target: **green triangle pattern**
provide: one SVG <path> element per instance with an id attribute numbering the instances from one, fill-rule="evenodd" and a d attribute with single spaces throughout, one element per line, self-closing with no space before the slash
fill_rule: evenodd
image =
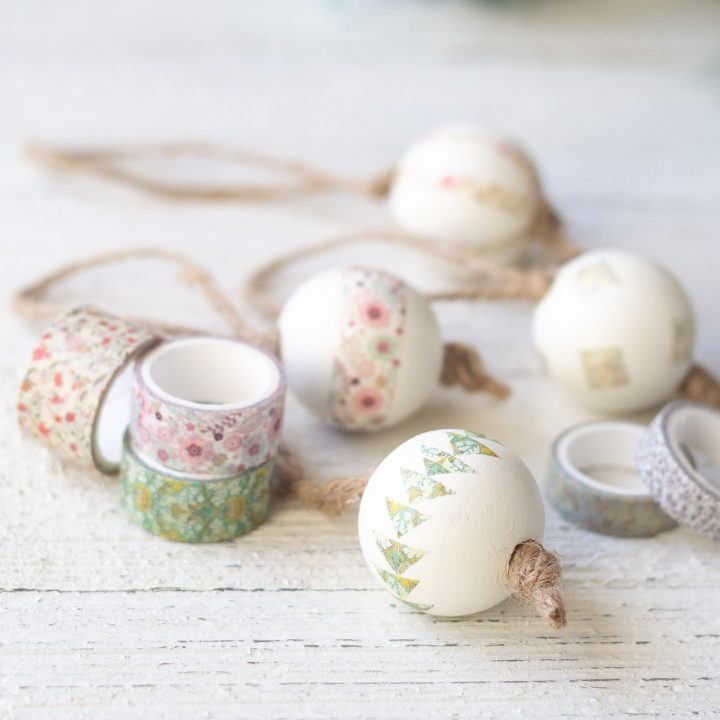
<path id="1" fill-rule="evenodd" d="M 406 578 L 396 574 L 385 570 L 381 568 L 376 567 L 376 570 L 382 579 L 399 598 L 401 599 L 408 595 L 415 587 L 419 581 L 414 579 Z"/>
<path id="2" fill-rule="evenodd" d="M 452 490 L 448 489 L 444 484 L 427 475 L 405 468 L 401 468 L 401 477 L 407 491 L 410 504 L 418 500 L 428 500 L 447 495 L 455 494 Z"/>
<path id="3" fill-rule="evenodd" d="M 388 513 L 393 523 L 396 532 L 399 538 L 429 518 L 410 506 L 390 498 L 386 498 L 386 505 Z"/>
<path id="4" fill-rule="evenodd" d="M 480 441 L 486 437 L 478 435 L 465 430 L 462 434 L 452 432 L 448 432 L 449 439 L 454 452 L 458 454 L 467 454 L 484 455 L 494 457 L 499 457 L 497 453 Z"/>
<path id="5" fill-rule="evenodd" d="M 460 459 L 453 456 L 448 453 L 438 449 L 423 445 L 422 450 L 423 460 L 426 470 L 429 475 L 452 472 L 474 473 L 474 469 Z"/>
<path id="6" fill-rule="evenodd" d="M 413 548 L 386 537 L 376 534 L 376 542 L 380 550 L 388 563 L 396 573 L 402 574 L 412 565 L 421 559 L 426 554 L 424 550 Z"/>

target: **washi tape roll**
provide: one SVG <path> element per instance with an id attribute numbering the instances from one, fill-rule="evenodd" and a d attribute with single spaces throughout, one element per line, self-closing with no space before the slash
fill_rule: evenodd
<path id="1" fill-rule="evenodd" d="M 679 400 L 664 407 L 645 431 L 638 445 L 636 459 L 640 474 L 649 491 L 666 513 L 679 523 L 713 539 L 720 539 L 720 411 L 707 405 Z"/>
<path id="2" fill-rule="evenodd" d="M 269 461 L 234 476 L 215 479 L 156 470 L 142 461 L 133 449 L 129 435 L 125 439 L 121 469 L 121 503 L 132 521 L 152 533 L 170 540 L 193 543 L 214 542 L 231 539 L 246 534 L 261 524 L 266 516 L 269 504 L 273 462 Z"/>
<path id="3" fill-rule="evenodd" d="M 64 315 L 49 326 L 34 351 L 20 390 L 18 408 L 20 426 L 29 435 L 45 444 L 62 459 L 96 467 L 104 473 L 117 472 L 121 456 L 122 438 L 129 420 L 129 402 L 131 379 L 130 365 L 133 358 L 156 339 L 149 330 L 91 308 L 83 307 Z"/>
<path id="4" fill-rule="evenodd" d="M 144 462 L 157 469 L 219 477 L 234 475 L 267 462 L 275 455 L 280 440 L 285 394 L 285 378 L 281 366 L 275 357 L 254 345 L 234 339 L 211 337 L 188 337 L 167 341 L 142 355 L 135 367 L 131 426 L 132 446 Z"/>
<path id="5" fill-rule="evenodd" d="M 550 468 L 545 484 L 546 496 L 560 515 L 576 525 L 595 532 L 621 537 L 648 537 L 673 528 L 676 524 L 658 505 L 643 482 L 635 465 L 635 450 L 644 430 L 643 426 L 627 422 L 598 421 L 586 423 L 571 427 L 557 438 L 552 445 Z"/>

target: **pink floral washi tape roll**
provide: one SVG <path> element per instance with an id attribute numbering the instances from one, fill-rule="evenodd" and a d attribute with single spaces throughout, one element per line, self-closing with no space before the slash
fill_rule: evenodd
<path id="1" fill-rule="evenodd" d="M 168 341 L 150 350 L 140 358 L 135 368 L 131 423 L 130 428 L 132 445 L 136 453 L 147 463 L 156 468 L 212 477 L 226 477 L 267 462 L 275 455 L 280 439 L 285 396 L 285 377 L 280 364 L 274 356 L 251 344 L 233 339 L 210 337 L 188 337 Z"/>
<path id="2" fill-rule="evenodd" d="M 64 315 L 49 326 L 33 353 L 30 365 L 21 385 L 18 404 L 19 424 L 28 435 L 43 442 L 62 459 L 86 465 L 94 465 L 101 471 L 109 474 L 118 471 L 121 456 L 123 435 L 129 420 L 130 407 L 131 361 L 141 350 L 156 339 L 149 330 L 91 308 L 83 307 Z"/>

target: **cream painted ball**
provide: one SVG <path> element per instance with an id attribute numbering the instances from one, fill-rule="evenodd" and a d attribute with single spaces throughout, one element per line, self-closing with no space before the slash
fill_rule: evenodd
<path id="1" fill-rule="evenodd" d="M 440 616 L 462 616 L 477 613 L 497 604 L 510 596 L 505 580 L 511 555 L 518 544 L 531 539 L 542 542 L 544 529 L 544 512 L 541 494 L 533 476 L 518 456 L 496 441 L 465 430 L 433 430 L 409 439 L 388 455 L 370 477 L 359 508 L 359 537 L 362 551 L 372 573 L 395 597 L 416 609 Z"/>
<path id="2" fill-rule="evenodd" d="M 397 165 L 390 194 L 390 209 L 396 223 L 409 233 L 439 238 L 450 242 L 469 246 L 479 253 L 514 254 L 527 240 L 527 234 L 543 202 L 543 196 L 537 174 L 532 163 L 524 152 L 510 141 L 473 126 L 451 126 L 436 131 L 421 139 L 409 148 Z"/>
<path id="3" fill-rule="evenodd" d="M 695 335 L 695 319 L 689 299 L 675 278 L 666 270 L 645 257 L 619 250 L 599 250 L 585 253 L 563 266 L 547 294 L 536 307 L 533 325 L 534 343 L 544 362 L 550 376 L 569 390 L 588 408 L 605 412 L 631 412 L 659 405 L 673 396 L 691 364 Z"/>
<path id="4" fill-rule="evenodd" d="M 286 302 L 279 319 L 280 342 L 290 390 L 307 408 L 327 422 L 344 429 L 371 431 L 394 425 L 414 413 L 426 402 L 437 386 L 442 366 L 443 346 L 437 321 L 428 300 L 400 279 L 377 269 L 356 266 L 328 271 L 312 278 L 299 287 Z"/>

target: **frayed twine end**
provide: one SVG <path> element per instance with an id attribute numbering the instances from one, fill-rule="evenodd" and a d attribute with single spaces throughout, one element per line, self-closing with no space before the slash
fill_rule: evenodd
<path id="1" fill-rule="evenodd" d="M 515 547 L 508 566 L 507 583 L 514 596 L 529 605 L 533 605 L 546 622 L 554 628 L 559 629 L 566 625 L 566 610 L 561 582 L 562 570 L 558 555 L 546 549 L 534 540 L 528 540 Z"/>

